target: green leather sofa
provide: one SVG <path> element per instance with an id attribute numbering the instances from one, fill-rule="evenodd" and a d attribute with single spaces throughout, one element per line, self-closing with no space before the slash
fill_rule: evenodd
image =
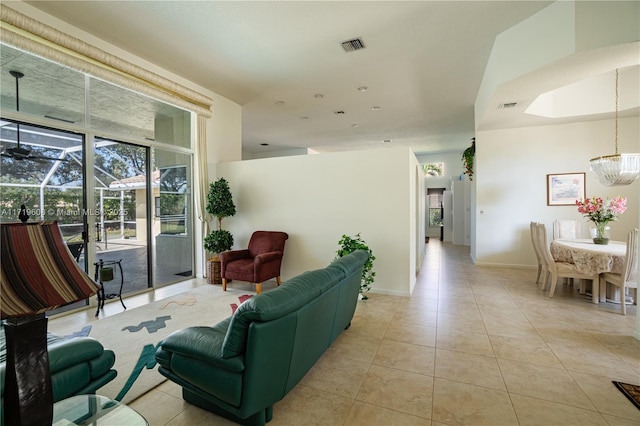
<path id="1" fill-rule="evenodd" d="M 363 265 L 369 257 L 367 251 L 357 251 L 335 261 L 326 268 L 307 272 L 290 279 L 281 286 L 252 297 L 239 306 L 232 316 L 211 327 L 191 327 L 174 332 L 163 341 L 156 353 L 160 373 L 183 387 L 183 398 L 188 402 L 242 424 L 263 425 L 272 419 L 274 403 L 282 399 L 292 390 L 343 330 L 349 327 L 357 304 Z"/>
<path id="2" fill-rule="evenodd" d="M 112 368 L 115 362 L 115 355 L 113 351 L 105 349 L 101 343 L 91 337 L 61 337 L 48 333 L 47 342 L 54 400 L 56 402 L 78 394 L 93 394 L 98 389 L 115 378 L 118 373 Z M 4 332 L 0 325 L 0 407 L 0 425 L 4 425 L 4 408 L 5 358 L 5 345 Z"/>

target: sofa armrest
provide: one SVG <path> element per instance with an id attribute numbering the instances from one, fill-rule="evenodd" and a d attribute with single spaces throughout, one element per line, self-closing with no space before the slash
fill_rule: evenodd
<path id="1" fill-rule="evenodd" d="M 222 349 L 227 327 L 205 327 L 190 327 L 176 331 L 168 336 L 162 343 L 156 354 L 156 358 L 160 364 L 167 368 L 171 369 L 170 363 L 171 353 L 179 354 L 183 356 L 198 360 L 219 368 L 229 371 L 236 372 L 240 372 L 244 370 L 244 357 L 238 356 L 227 358 L 222 358 Z M 226 325 L 228 327 L 228 321 L 225 319 Z"/>
<path id="2" fill-rule="evenodd" d="M 111 370 L 115 363 L 115 353 L 111 350 L 105 349 L 103 353 L 98 357 L 89 361 L 90 373 L 92 380 L 102 376 L 107 373 Z"/>
<path id="3" fill-rule="evenodd" d="M 270 252 L 261 254 L 256 256 L 254 259 L 254 263 L 256 264 L 265 263 L 276 260 L 282 259 L 283 255 L 283 252 L 279 251 L 273 251 L 275 252 Z"/>
<path id="4" fill-rule="evenodd" d="M 53 343 L 48 346 L 50 369 L 52 374 L 82 363 L 91 361 L 97 359 L 102 356 L 105 350 L 102 344 L 93 338 L 87 337 L 76 337 L 74 338 L 62 339 Z"/>

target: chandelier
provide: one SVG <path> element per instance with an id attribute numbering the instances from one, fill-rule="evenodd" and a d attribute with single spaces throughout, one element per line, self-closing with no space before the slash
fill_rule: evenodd
<path id="1" fill-rule="evenodd" d="M 596 174 L 601 184 L 608 186 L 628 185 L 635 181 L 640 175 L 640 153 L 632 153 L 618 154 L 618 124 L 619 90 L 619 76 L 618 69 L 616 69 L 615 88 L 615 154 L 597 157 L 590 160 L 590 170 Z"/>

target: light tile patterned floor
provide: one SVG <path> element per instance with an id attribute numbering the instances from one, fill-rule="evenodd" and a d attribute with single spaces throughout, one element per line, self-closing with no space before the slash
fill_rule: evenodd
<path id="1" fill-rule="evenodd" d="M 274 417 L 269 425 L 546 425 L 640 425 L 640 413 L 610 382 L 614 379 L 640 384 L 640 342 L 632 337 L 635 327 L 636 306 L 629 306 L 626 317 L 619 315 L 619 306 L 609 303 L 593 305 L 588 296 L 580 296 L 571 286 L 559 284 L 554 297 L 550 299 L 536 286 L 534 270 L 473 266 L 469 256 L 469 248 L 434 241 L 427 244 L 427 255 L 411 298 L 371 294 L 367 302 L 360 302 L 351 328 L 345 331 L 292 392 L 274 407 Z M 167 381 L 130 405 L 145 416 L 151 425 L 225 425 L 233 423 L 181 401 L 180 387 Z"/>

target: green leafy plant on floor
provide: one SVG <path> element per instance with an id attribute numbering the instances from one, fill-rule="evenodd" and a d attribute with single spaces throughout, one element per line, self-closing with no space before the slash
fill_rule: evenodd
<path id="1" fill-rule="evenodd" d="M 464 174 L 469 176 L 469 181 L 473 180 L 474 168 L 475 146 L 475 137 L 470 140 L 472 141 L 471 146 L 465 149 L 462 154 L 462 158 L 464 169 Z"/>
<path id="2" fill-rule="evenodd" d="M 228 183 L 223 177 L 211 183 L 207 199 L 206 211 L 217 218 L 217 229 L 210 232 L 204 239 L 204 248 L 211 253 L 220 253 L 231 249 L 234 242 L 233 236 L 229 231 L 222 229 L 222 220 L 226 217 L 233 217 L 236 213 L 236 209 Z"/>
<path id="3" fill-rule="evenodd" d="M 369 291 L 375 278 L 375 273 L 373 270 L 373 265 L 376 258 L 372 251 L 358 233 L 354 236 L 343 235 L 338 243 L 340 247 L 337 251 L 335 259 L 343 257 L 357 250 L 364 250 L 369 253 L 369 257 L 363 267 L 360 288 L 360 292 L 363 300 L 369 299 L 368 298 L 365 293 Z"/>

